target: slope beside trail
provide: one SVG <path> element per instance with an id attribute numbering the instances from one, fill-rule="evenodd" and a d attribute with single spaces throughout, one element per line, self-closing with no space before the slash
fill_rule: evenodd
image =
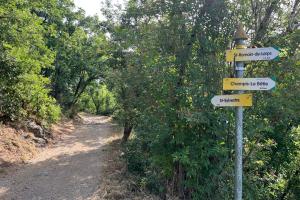
<path id="1" fill-rule="evenodd" d="M 112 159 L 109 154 L 109 145 L 120 138 L 120 131 L 119 127 L 111 122 L 109 117 L 81 114 L 82 122 L 80 125 L 76 125 L 71 134 L 63 135 L 61 140 L 54 145 L 45 149 L 36 157 L 27 164 L 14 172 L 0 177 L 0 200 L 76 200 L 99 199 L 99 187 L 101 184 L 101 178 L 104 169 L 108 167 L 108 158 Z"/>

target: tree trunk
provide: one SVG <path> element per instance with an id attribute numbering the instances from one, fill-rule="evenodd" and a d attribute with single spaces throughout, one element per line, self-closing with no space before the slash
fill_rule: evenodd
<path id="1" fill-rule="evenodd" d="M 299 8 L 300 0 L 295 0 L 293 8 L 289 18 L 287 30 L 286 32 L 292 32 L 294 29 L 294 23 L 297 23 L 297 15 L 299 15 L 299 10 L 300 10 Z"/>
<path id="2" fill-rule="evenodd" d="M 127 142 L 128 138 L 129 138 L 133 127 L 131 123 L 126 120 L 124 125 L 124 129 L 122 141 L 123 143 L 126 142 Z"/>
<path id="3" fill-rule="evenodd" d="M 258 30 L 256 30 L 256 35 L 254 39 L 254 43 L 261 41 L 264 37 L 267 32 L 271 19 L 272 15 L 279 7 L 278 5 L 279 1 L 279 0 L 274 0 L 270 3 L 269 7 L 267 7 L 265 15 L 260 24 L 258 28 Z"/>

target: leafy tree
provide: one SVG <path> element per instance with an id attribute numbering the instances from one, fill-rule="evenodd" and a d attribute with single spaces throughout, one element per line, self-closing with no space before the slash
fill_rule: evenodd
<path id="1" fill-rule="evenodd" d="M 89 37 L 82 29 L 77 29 L 71 37 L 68 38 L 65 42 L 64 54 L 59 55 L 64 59 L 61 60 L 60 69 L 62 74 L 66 79 L 63 83 L 63 90 L 64 96 L 61 101 L 66 105 L 67 108 L 72 108 L 78 101 L 80 96 L 85 90 L 89 84 L 98 79 L 103 78 L 104 72 L 107 67 L 106 63 L 109 58 L 109 56 L 106 52 L 109 47 L 104 35 L 97 35 L 93 37 Z"/>
<path id="2" fill-rule="evenodd" d="M 233 67 L 224 62 L 224 52 L 229 47 L 233 47 L 232 38 L 236 22 L 241 21 L 245 24 L 251 37 L 249 47 L 276 45 L 285 49 L 286 54 L 280 62 L 260 62 L 247 64 L 246 77 L 256 77 L 275 76 L 278 81 L 278 88 L 272 92 L 255 92 L 256 105 L 245 111 L 245 144 L 244 171 L 245 199 L 280 199 L 297 198 L 298 179 L 295 161 L 299 156 L 299 139 L 295 131 L 299 124 L 299 103 L 297 82 L 299 58 L 299 40 L 297 26 L 290 26 L 296 21 L 299 1 L 203 1 L 199 0 L 179 1 L 132 1 L 128 3 L 126 10 L 114 24 L 110 24 L 112 32 L 112 40 L 116 46 L 115 59 L 113 73 L 115 81 L 113 85 L 116 93 L 122 124 L 127 121 L 131 122 L 131 127 L 135 127 L 135 137 L 128 145 L 127 153 L 129 169 L 136 170 L 149 181 L 148 186 L 153 186 L 150 181 L 154 178 L 160 186 L 155 189 L 163 195 L 167 189 L 172 193 L 176 193 L 183 199 L 233 199 L 234 127 L 234 109 L 213 108 L 209 100 L 216 94 L 221 94 L 222 78 L 233 76 Z M 287 8 L 287 12 L 282 12 L 282 7 Z M 148 158 L 146 161 L 140 157 Z"/>
<path id="3" fill-rule="evenodd" d="M 49 80 L 41 75 L 42 69 L 50 68 L 55 54 L 46 47 L 43 35 L 45 31 L 41 25 L 42 21 L 35 15 L 30 12 L 31 5 L 22 1 L 8 1 L 2 0 L 0 7 L 0 50 L 1 48 L 0 59 L 1 64 L 0 75 L 1 79 L 0 84 L 0 114 L 2 118 L 17 119 L 24 117 L 36 116 L 40 120 L 45 120 L 51 122 L 55 121 L 59 118 L 60 110 L 55 104 L 55 100 L 48 95 L 49 91 L 46 86 L 49 84 Z"/>
<path id="4" fill-rule="evenodd" d="M 113 94 L 108 89 L 106 85 L 98 81 L 95 81 L 94 83 L 89 86 L 88 86 L 86 91 L 80 99 L 79 105 L 80 109 L 94 113 L 100 115 L 109 115 L 113 113 L 115 106 L 115 100 Z"/>
<path id="5" fill-rule="evenodd" d="M 53 90 L 52 94 L 63 107 L 66 110 L 70 110 L 73 112 L 80 97 L 85 90 L 87 86 L 97 79 L 102 78 L 107 66 L 106 62 L 109 58 L 109 47 L 102 30 L 101 24 L 96 17 L 85 17 L 83 10 L 75 8 L 73 1 L 68 0 L 52 1 L 42 1 L 41 6 L 37 6 L 32 10 L 43 20 L 43 24 L 47 32 L 45 36 L 49 48 L 53 49 L 56 53 L 54 65 L 54 69 L 48 69 L 44 71 L 45 75 L 51 78 Z"/>

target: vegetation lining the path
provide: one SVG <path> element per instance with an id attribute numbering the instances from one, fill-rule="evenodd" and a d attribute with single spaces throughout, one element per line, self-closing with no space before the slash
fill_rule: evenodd
<path id="1" fill-rule="evenodd" d="M 223 77 L 233 77 L 233 66 L 225 62 L 225 50 L 233 47 L 232 39 L 237 22 L 243 23 L 249 36 L 248 48 L 275 46 L 281 47 L 281 58 L 275 62 L 258 62 L 246 63 L 246 77 L 273 77 L 277 83 L 277 88 L 269 92 L 255 92 L 256 100 L 254 106 L 245 110 L 244 165 L 244 199 L 300 199 L 299 188 L 300 110 L 299 14 L 300 0 L 273 0 L 269 1 L 255 0 L 167 0 L 163 1 L 151 0 L 146 1 L 129 0 L 125 10 L 120 11 L 107 2 L 103 10 L 107 20 L 100 21 L 97 17 L 86 17 L 83 10 L 76 9 L 72 0 L 1 0 L 0 9 L 0 118 L 1 122 L 30 120 L 43 127 L 48 127 L 59 120 L 62 113 L 72 117 L 79 111 L 87 111 L 99 114 L 113 114 L 124 128 L 123 144 L 129 139 L 133 129 L 135 133 L 125 146 L 128 170 L 140 178 L 140 183 L 165 199 L 167 192 L 176 195 L 181 199 L 233 199 L 234 127 L 234 112 L 230 109 L 214 108 L 210 101 L 215 94 L 230 93 L 222 91 L 221 82 Z"/>
<path id="2" fill-rule="evenodd" d="M 255 91 L 255 100 L 252 107 L 245 109 L 244 128 L 244 158 L 243 199 L 299 199 L 300 137 L 300 87 L 299 83 L 300 77 L 300 59 L 299 1 L 280 0 L 264 1 L 257 0 L 235 1 L 220 0 L 216 1 L 189 0 L 159 1 L 140 1 L 130 0 L 125 10 L 117 15 L 115 10 L 107 8 L 106 12 L 111 33 L 111 41 L 116 47 L 115 60 L 109 81 L 113 87 L 117 101 L 118 115 L 124 127 L 124 142 L 129 137 L 131 129 L 136 131 L 126 146 L 128 170 L 140 178 L 140 182 L 152 191 L 165 197 L 167 193 L 175 194 L 182 199 L 208 200 L 223 199 L 233 199 L 235 118 L 233 109 L 214 108 L 210 101 L 215 94 L 231 94 L 221 89 L 222 78 L 233 77 L 234 71 L 233 66 L 225 62 L 225 50 L 233 47 L 233 37 L 238 21 L 244 25 L 249 36 L 247 47 L 252 48 L 275 46 L 282 48 L 279 60 L 268 62 L 261 61 L 246 63 L 245 77 L 271 77 L 276 79 L 276 89 L 268 92 Z"/>

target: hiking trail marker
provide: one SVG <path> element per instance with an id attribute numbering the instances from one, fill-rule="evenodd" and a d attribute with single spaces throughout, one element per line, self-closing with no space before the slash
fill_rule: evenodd
<path id="1" fill-rule="evenodd" d="M 247 106 L 252 106 L 252 94 L 238 94 L 236 95 L 224 95 L 214 96 L 211 101 L 211 102 L 214 106 L 221 107 L 230 107 Z"/>
<path id="2" fill-rule="evenodd" d="M 223 81 L 223 90 L 270 90 L 275 87 L 276 83 L 272 79 L 268 78 L 224 78 Z"/>
<path id="3" fill-rule="evenodd" d="M 280 51 L 272 47 L 268 47 L 266 48 L 255 48 L 241 49 L 237 49 L 227 50 L 226 53 L 226 60 L 227 62 L 242 61 L 260 61 L 264 60 L 267 61 L 275 59 L 279 56 Z"/>
<path id="4" fill-rule="evenodd" d="M 268 78 L 243 78 L 245 67 L 245 61 L 257 61 L 262 60 L 267 61 L 275 59 L 279 56 L 279 50 L 272 47 L 262 48 L 247 48 L 245 40 L 249 39 L 243 28 L 242 24 L 239 24 L 234 36 L 235 43 L 236 49 L 228 50 L 226 52 L 226 61 L 231 63 L 234 68 L 235 72 L 235 78 L 225 78 L 223 81 L 223 90 L 237 90 L 236 94 L 230 95 L 224 95 L 214 96 L 211 100 L 212 104 L 217 107 L 236 107 L 236 111 L 235 118 L 236 122 L 235 127 L 236 131 L 235 140 L 235 160 L 234 195 L 234 200 L 242 200 L 243 180 L 243 115 L 244 107 L 248 106 L 252 106 L 252 94 L 244 94 L 244 90 L 269 90 L 275 87 L 275 83 L 272 79 Z"/>

